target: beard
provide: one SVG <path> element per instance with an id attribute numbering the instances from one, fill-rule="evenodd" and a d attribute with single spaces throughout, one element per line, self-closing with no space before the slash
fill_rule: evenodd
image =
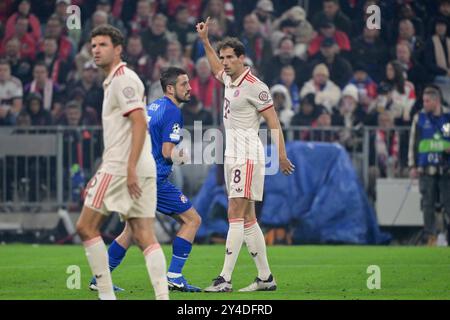
<path id="1" fill-rule="evenodd" d="M 190 101 L 190 94 L 185 94 L 187 95 L 182 96 L 177 93 L 174 96 L 178 103 L 185 103 Z"/>

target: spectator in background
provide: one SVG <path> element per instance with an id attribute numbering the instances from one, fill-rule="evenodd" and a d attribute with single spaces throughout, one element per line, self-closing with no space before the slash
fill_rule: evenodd
<path id="1" fill-rule="evenodd" d="M 322 42 L 320 48 L 320 52 L 312 62 L 312 68 L 316 65 L 322 63 L 326 65 L 330 73 L 330 79 L 341 88 L 342 88 L 348 83 L 352 76 L 352 67 L 350 63 L 343 57 L 339 53 L 339 49 L 334 39 L 332 38 L 325 38 Z"/>
<path id="2" fill-rule="evenodd" d="M 43 51 L 39 52 L 37 56 L 37 61 L 43 61 L 46 65 L 50 73 L 50 77 L 54 83 L 58 84 L 61 90 L 65 89 L 68 72 L 69 67 L 64 60 L 59 57 L 58 52 L 57 42 L 55 38 L 45 37 L 43 44 Z"/>
<path id="3" fill-rule="evenodd" d="M 92 62 L 86 62 L 84 66 L 81 79 L 70 86 L 71 90 L 80 89 L 83 94 L 83 100 L 82 107 L 83 111 L 87 112 L 94 115 L 95 122 L 99 123 L 101 120 L 103 97 L 103 88 L 96 83 L 96 79 L 98 71 L 97 66 Z"/>
<path id="4" fill-rule="evenodd" d="M 392 114 L 388 111 L 385 111 L 378 114 L 377 123 L 378 129 L 371 133 L 369 140 L 370 147 L 369 150 L 369 186 L 368 193 L 374 200 L 376 197 L 376 179 L 379 177 L 383 178 L 396 176 L 398 170 L 399 148 L 399 134 L 394 130 L 394 119 Z"/>
<path id="5" fill-rule="evenodd" d="M 5 50 L 3 58 L 9 62 L 11 67 L 11 74 L 19 79 L 23 83 L 27 83 L 31 81 L 32 77 L 31 73 L 32 69 L 32 61 L 26 57 L 22 57 L 20 51 L 20 42 L 18 38 L 14 37 L 6 42 Z"/>
<path id="6" fill-rule="evenodd" d="M 23 100 L 23 93 L 22 84 L 20 80 L 15 77 L 11 76 L 11 69 L 10 65 L 8 61 L 0 58 L 0 125 L 14 125 L 17 115 L 21 112 L 22 108 Z"/>
<path id="7" fill-rule="evenodd" d="M 305 126 L 310 127 L 315 122 L 319 115 L 320 111 L 323 107 L 322 106 L 318 107 L 316 106 L 314 101 L 316 96 L 312 93 L 308 93 L 302 98 L 299 110 L 291 119 L 291 126 Z M 310 140 L 310 131 L 295 131 L 294 137 L 298 140 Z"/>
<path id="8" fill-rule="evenodd" d="M 295 51 L 295 55 L 305 60 L 307 59 L 307 49 L 311 40 L 316 32 L 306 18 L 306 11 L 300 6 L 292 6 L 290 9 L 283 13 L 281 17 L 274 21 L 273 26 L 274 31 L 270 37 L 272 45 L 272 49 L 274 52 L 277 48 L 281 39 L 287 36 L 292 38 L 294 42 Z"/>
<path id="9" fill-rule="evenodd" d="M 342 32 L 343 31 L 336 30 L 334 23 L 327 20 L 321 22 L 319 30 L 319 34 L 314 37 L 311 42 L 308 48 L 308 54 L 310 58 L 315 55 L 320 51 L 320 47 L 325 38 L 333 38 L 340 50 L 339 51 L 343 56 L 348 55 L 351 49 L 350 41 L 346 33 Z"/>
<path id="10" fill-rule="evenodd" d="M 412 22 L 417 35 L 422 39 L 425 35 L 424 24 L 421 18 L 417 17 L 417 16 L 411 4 L 406 2 L 404 2 L 399 6 L 398 11 L 398 16 L 395 18 L 398 18 L 398 22 L 404 19 L 408 19 Z"/>
<path id="11" fill-rule="evenodd" d="M 24 58 L 28 58 L 32 60 L 34 59 L 36 54 L 37 48 L 37 42 L 31 33 L 28 33 L 29 21 L 27 17 L 21 16 L 19 15 L 16 20 L 16 24 L 14 26 L 15 30 L 10 36 L 3 39 L 2 44 L 0 49 L 0 53 L 3 54 L 7 41 L 12 38 L 18 38 L 20 45 L 20 56 Z"/>
<path id="12" fill-rule="evenodd" d="M 36 126 L 47 126 L 52 124 L 52 117 L 49 111 L 48 111 L 43 108 L 43 104 L 42 97 L 39 93 L 31 92 L 26 98 L 26 106 L 25 110 L 30 115 L 31 125 Z"/>
<path id="13" fill-rule="evenodd" d="M 141 38 L 139 35 L 132 35 L 127 38 L 126 53 L 126 57 L 127 65 L 135 71 L 148 89 L 153 75 L 153 68 L 154 62 L 150 56 L 144 50 Z"/>
<path id="14" fill-rule="evenodd" d="M 134 35 L 139 34 L 145 30 L 150 27 L 151 20 L 155 16 L 157 7 L 157 2 L 154 0 L 139 0 L 137 3 L 135 15 L 129 23 L 128 28 L 129 26 L 130 35 Z"/>
<path id="15" fill-rule="evenodd" d="M 204 109 L 207 110 L 217 117 L 220 113 L 222 97 L 222 85 L 215 79 L 214 75 L 212 75 L 210 66 L 206 57 L 202 57 L 197 61 L 195 66 L 196 76 L 190 80 L 191 90 L 191 94 L 197 97 L 202 104 Z"/>
<path id="16" fill-rule="evenodd" d="M 326 109 L 328 113 L 331 113 L 333 108 L 337 105 L 341 96 L 341 91 L 337 85 L 332 82 L 329 78 L 329 72 L 327 66 L 323 64 L 319 64 L 314 67 L 312 75 L 312 79 L 305 83 L 300 92 L 300 96 L 301 98 L 305 97 L 308 93 L 313 93 L 315 96 L 315 105 L 322 105 Z"/>
<path id="17" fill-rule="evenodd" d="M 59 88 L 49 77 L 47 66 L 42 62 L 37 62 L 33 68 L 33 81 L 25 86 L 24 90 L 27 96 L 31 92 L 35 92 L 40 93 L 43 99 L 43 106 L 45 110 L 51 112 L 53 119 L 56 120 L 61 116 L 62 108 L 61 97 Z"/>
<path id="18" fill-rule="evenodd" d="M 111 5 L 110 0 L 97 0 L 96 9 L 96 10 L 105 12 L 107 15 L 108 19 L 107 23 L 115 27 L 121 31 L 124 36 L 128 35 L 127 34 L 127 31 L 122 21 L 114 16 L 112 13 L 112 9 Z"/>
<path id="19" fill-rule="evenodd" d="M 167 17 L 160 13 L 156 14 L 152 21 L 150 28 L 145 29 L 141 34 L 142 42 L 145 50 L 155 62 L 159 55 L 162 57 L 166 52 L 168 43 L 172 38 L 167 29 Z"/>
<path id="20" fill-rule="evenodd" d="M 28 22 L 27 25 L 31 30 L 29 33 L 33 38 L 36 44 L 40 41 L 41 37 L 41 26 L 39 20 L 35 15 L 30 12 L 31 6 L 30 0 L 20 0 L 18 8 L 18 12 L 15 13 L 8 18 L 6 25 L 4 37 L 8 39 L 16 34 L 16 26 L 19 17 L 27 18 Z"/>
<path id="21" fill-rule="evenodd" d="M 373 80 L 368 74 L 366 70 L 366 66 L 362 63 L 356 63 L 353 69 L 353 76 L 348 83 L 355 85 L 358 90 L 358 100 L 361 105 L 365 111 L 368 111 L 370 104 L 376 99 L 377 95 L 377 84 Z"/>
<path id="22" fill-rule="evenodd" d="M 177 37 L 177 39 L 181 44 L 185 51 L 187 56 L 190 56 L 192 48 L 192 44 L 193 44 L 197 36 L 195 30 L 194 24 L 190 22 L 189 9 L 186 5 L 182 4 L 183 5 L 178 6 L 175 12 L 175 20 L 169 26 L 170 31 L 174 33 Z"/>
<path id="23" fill-rule="evenodd" d="M 365 123 L 366 119 L 366 114 L 363 108 L 359 103 L 358 90 L 356 86 L 352 84 L 348 84 L 342 91 L 342 97 L 338 106 L 333 112 L 332 119 L 332 123 L 335 125 L 342 126 L 345 128 L 339 132 L 339 142 L 349 151 L 362 151 L 363 132 L 361 130 Z"/>
<path id="24" fill-rule="evenodd" d="M 447 20 L 442 17 L 436 19 L 433 34 L 430 39 L 428 39 L 425 50 L 425 61 L 427 68 L 436 81 L 446 83 L 450 83 L 450 37 L 448 37 L 448 27 Z"/>
<path id="25" fill-rule="evenodd" d="M 310 139 L 311 141 L 328 142 L 335 142 L 339 140 L 338 133 L 330 128 L 333 126 L 331 113 L 325 108 L 321 108 L 321 109 L 317 118 L 312 124 L 312 127 L 320 129 L 321 130 L 312 130 Z"/>
<path id="26" fill-rule="evenodd" d="M 263 37 L 259 32 L 260 28 L 260 24 L 258 19 L 255 14 L 249 14 L 244 17 L 244 28 L 243 32 L 240 37 L 240 39 L 244 45 L 246 54 L 253 62 L 256 68 L 260 70 L 267 65 L 272 56 L 270 42 Z"/>
<path id="27" fill-rule="evenodd" d="M 264 68 L 264 79 L 268 85 L 272 85 L 276 83 L 278 77 L 283 66 L 292 65 L 295 71 L 296 84 L 300 87 L 306 82 L 308 76 L 308 66 L 305 62 L 295 55 L 294 48 L 294 42 L 290 37 L 286 37 L 281 39 L 279 46 L 277 50 L 271 60 L 267 64 Z"/>
<path id="28" fill-rule="evenodd" d="M 218 24 L 218 28 L 223 32 L 224 36 L 236 36 L 236 31 L 233 23 L 227 16 L 225 11 L 224 2 L 221 0 L 209 0 L 207 3 L 202 15 L 204 21 L 206 21 L 207 17 L 214 18 L 216 23 Z"/>
<path id="29" fill-rule="evenodd" d="M 413 83 L 417 92 L 421 92 L 423 87 L 432 80 L 429 76 L 424 66 L 412 57 L 410 48 L 407 43 L 403 42 L 399 42 L 396 46 L 396 60 L 401 64 L 403 68 L 406 72 L 407 77 L 406 78 Z"/>
<path id="30" fill-rule="evenodd" d="M 109 23 L 108 22 L 108 14 L 103 11 L 98 10 L 93 13 L 93 14 L 91 18 L 84 24 L 83 25 L 83 30 L 81 38 L 81 42 L 83 43 L 90 42 L 90 34 L 92 30 L 101 25 Z"/>
<path id="31" fill-rule="evenodd" d="M 384 41 L 380 40 L 380 31 L 377 29 L 370 29 L 365 26 L 363 30 L 363 34 L 355 39 L 352 43 L 351 61 L 362 63 L 367 67 L 366 71 L 373 80 L 378 83 L 384 78 L 384 74 L 383 70 L 389 58 L 389 53 Z"/>
<path id="32" fill-rule="evenodd" d="M 418 36 L 416 34 L 415 28 L 411 20 L 407 19 L 401 19 L 398 25 L 398 34 L 397 43 L 404 41 L 407 43 L 411 50 L 412 56 L 417 60 L 422 60 L 422 53 L 424 49 L 425 45 L 423 40 Z"/>
<path id="33" fill-rule="evenodd" d="M 273 30 L 273 17 L 274 9 L 273 4 L 271 0 L 259 0 L 253 12 L 257 16 L 259 23 L 259 32 L 265 39 L 269 39 L 272 34 Z"/>
<path id="34" fill-rule="evenodd" d="M 296 76 L 295 71 L 292 65 L 288 64 L 288 65 L 283 66 L 280 72 L 279 80 L 279 84 L 281 84 L 285 86 L 288 90 L 292 104 L 293 109 L 296 113 L 298 110 L 300 105 L 300 101 L 299 88 L 296 83 Z"/>
<path id="35" fill-rule="evenodd" d="M 291 118 L 295 115 L 292 106 L 292 101 L 290 97 L 288 89 L 284 85 L 278 84 L 271 87 L 270 91 L 273 101 L 273 105 L 280 121 L 281 125 L 285 128 L 289 127 L 291 122 Z"/>
<path id="36" fill-rule="evenodd" d="M 75 63 L 76 69 L 74 69 L 70 72 L 68 81 L 77 81 L 82 78 L 81 77 L 85 63 L 88 62 L 93 61 L 93 57 L 92 54 L 90 41 L 88 41 L 83 44 L 82 44 L 79 52 L 75 57 Z"/>
<path id="37" fill-rule="evenodd" d="M 323 11 L 319 12 L 313 17 L 312 21 L 314 26 L 316 30 L 320 28 L 322 22 L 326 20 L 333 22 L 337 29 L 349 35 L 351 34 L 352 24 L 350 19 L 340 10 L 339 1 L 337 0 L 323 0 Z"/>
<path id="38" fill-rule="evenodd" d="M 372 101 L 367 111 L 367 117 L 366 124 L 370 126 L 377 126 L 378 122 L 378 115 L 383 112 L 391 110 L 392 102 L 393 104 L 392 97 L 392 86 L 386 82 L 382 82 L 377 88 L 377 95 L 376 99 Z"/>
<path id="39" fill-rule="evenodd" d="M 69 126 L 79 126 L 84 125 L 86 126 L 97 125 L 98 123 L 92 113 L 91 114 L 89 110 L 83 111 L 82 105 L 75 101 L 69 101 L 65 106 L 63 110 L 63 114 L 57 122 L 58 125 Z"/>
<path id="40" fill-rule="evenodd" d="M 76 52 L 76 48 L 68 37 L 63 34 L 64 27 L 61 21 L 57 15 L 52 15 L 47 22 L 45 33 L 45 37 L 48 37 L 56 39 L 58 46 L 58 54 L 59 58 L 65 61 L 70 64 L 74 57 Z"/>
<path id="41" fill-rule="evenodd" d="M 24 110 L 18 114 L 16 121 L 16 127 L 28 127 L 32 125 L 31 122 L 31 118 L 29 114 Z M 0 126 L 3 125 L 1 124 L 2 120 L 0 118 Z"/>
<path id="42" fill-rule="evenodd" d="M 181 5 L 185 5 L 188 9 L 190 23 L 194 23 L 197 21 L 201 14 L 202 4 L 204 1 L 200 0 L 170 0 L 172 1 L 167 1 L 167 12 L 169 17 L 174 17 L 179 6 Z"/>
<path id="43" fill-rule="evenodd" d="M 167 49 L 164 56 L 158 58 L 154 65 L 153 76 L 153 81 L 158 82 L 160 78 L 161 70 L 165 69 L 169 67 L 177 67 L 181 68 L 186 71 L 190 79 L 192 77 L 194 69 L 194 65 L 192 61 L 188 58 L 184 56 L 182 51 L 181 44 L 176 40 L 172 40 L 168 42 Z"/>
<path id="44" fill-rule="evenodd" d="M 200 121 L 203 126 L 213 125 L 213 119 L 211 113 L 208 111 L 203 109 L 201 103 L 195 95 L 191 95 L 190 101 L 184 104 L 182 110 L 183 118 L 183 122 L 185 126 L 193 126 L 195 121 Z"/>
<path id="45" fill-rule="evenodd" d="M 391 108 L 396 125 L 411 125 L 411 110 L 416 100 L 415 87 L 410 81 L 406 80 L 405 71 L 400 63 L 394 60 L 389 62 L 386 66 L 386 77 L 385 82 L 391 86 L 392 103 Z"/>
<path id="46" fill-rule="evenodd" d="M 437 20 L 444 21 L 448 28 L 449 25 L 450 27 L 450 0 L 440 0 L 438 4 L 438 11 L 436 17 L 430 19 L 429 24 L 428 33 L 429 35 L 433 35 L 435 33 L 435 29 Z M 447 29 L 447 36 L 450 36 L 450 30 Z"/>

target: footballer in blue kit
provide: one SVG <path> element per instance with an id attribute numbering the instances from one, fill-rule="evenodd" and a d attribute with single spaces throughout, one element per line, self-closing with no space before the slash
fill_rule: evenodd
<path id="1" fill-rule="evenodd" d="M 201 289 L 188 283 L 182 274 L 182 270 L 192 248 L 192 244 L 201 222 L 201 218 L 188 198 L 174 185 L 168 179 L 172 171 L 172 164 L 177 163 L 182 164 L 186 159 L 186 155 L 175 147 L 181 142 L 180 131 L 184 125 L 180 108 L 181 103 L 188 102 L 190 98 L 190 88 L 188 76 L 184 70 L 176 67 L 170 67 L 161 73 L 161 83 L 165 96 L 152 102 L 146 107 L 148 118 L 148 128 L 152 144 L 152 153 L 156 163 L 157 173 L 157 211 L 163 214 L 169 215 L 177 221 L 181 226 L 172 244 L 173 250 L 172 258 L 167 275 L 169 289 L 187 292 L 200 292 Z M 122 233 L 113 241 L 108 250 L 110 271 L 113 271 L 122 261 L 128 248 L 132 244 L 131 231 L 127 223 Z M 92 291 L 97 289 L 94 277 L 89 286 Z M 114 285 L 114 290 L 119 291 L 124 290 Z"/>

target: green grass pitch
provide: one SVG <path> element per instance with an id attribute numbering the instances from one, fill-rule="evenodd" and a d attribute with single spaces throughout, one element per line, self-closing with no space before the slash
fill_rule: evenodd
<path id="1" fill-rule="evenodd" d="M 279 287 L 275 292 L 240 293 L 236 290 L 247 285 L 256 277 L 256 268 L 244 245 L 233 275 L 233 286 L 235 292 L 218 294 L 173 292 L 170 299 L 224 299 L 228 300 L 267 299 L 343 299 L 450 299 L 450 248 L 345 246 L 268 246 L 269 261 Z M 32 245 L 0 245 L 0 300 L 12 300 L 43 299 L 48 300 L 71 299 L 82 299 L 95 300 L 98 296 L 86 288 L 90 278 L 90 272 L 82 246 Z M 127 290 L 116 295 L 120 299 L 153 299 L 154 295 L 145 269 L 143 256 L 137 248 L 133 247 L 129 251 L 121 266 L 113 272 L 113 282 Z M 184 271 L 185 275 L 193 284 L 206 288 L 222 269 L 224 245 L 199 245 L 194 247 Z M 66 273 L 69 265 L 78 265 L 81 271 L 81 289 L 68 289 L 66 283 L 70 274 Z M 367 289 L 367 281 L 371 274 L 366 273 L 369 265 L 376 265 L 380 267 L 381 279 L 381 289 Z M 171 246 L 163 246 L 169 264 Z"/>

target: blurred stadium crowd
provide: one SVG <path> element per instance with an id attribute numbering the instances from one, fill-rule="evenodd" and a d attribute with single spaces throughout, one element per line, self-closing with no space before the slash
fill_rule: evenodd
<path id="1" fill-rule="evenodd" d="M 125 60 L 138 74 L 146 86 L 148 102 L 162 95 L 159 79 L 161 69 L 168 66 L 180 66 L 189 72 L 194 99 L 183 108 L 186 126 L 202 120 L 204 125 L 220 124 L 223 89 L 211 74 L 202 45 L 195 32 L 195 24 L 209 16 L 212 20 L 210 36 L 213 43 L 227 36 L 237 36 L 246 46 L 248 65 L 257 76 L 269 85 L 277 112 L 284 128 L 299 126 L 324 129 L 320 132 L 304 130 L 294 135 L 294 139 L 339 142 L 349 150 L 361 149 L 357 131 L 365 126 L 380 127 L 372 134 L 371 141 L 378 166 L 376 175 L 386 176 L 389 164 L 396 168 L 407 167 L 408 132 L 381 130 L 401 126 L 410 127 L 413 115 L 421 109 L 421 93 L 427 85 L 433 83 L 445 88 L 450 84 L 450 40 L 449 36 L 450 0 L 327 0 L 319 1 L 169 0 L 2 0 L 0 7 L 0 126 L 61 126 L 101 125 L 102 86 L 103 76 L 93 63 L 90 51 L 89 34 L 94 27 L 108 22 L 126 33 Z M 69 30 L 66 25 L 67 7 L 72 4 L 81 7 L 81 29 Z M 381 29 L 369 29 L 366 24 L 367 7 L 374 4 L 381 8 Z M 339 131 L 325 129 L 339 126 Z"/>

